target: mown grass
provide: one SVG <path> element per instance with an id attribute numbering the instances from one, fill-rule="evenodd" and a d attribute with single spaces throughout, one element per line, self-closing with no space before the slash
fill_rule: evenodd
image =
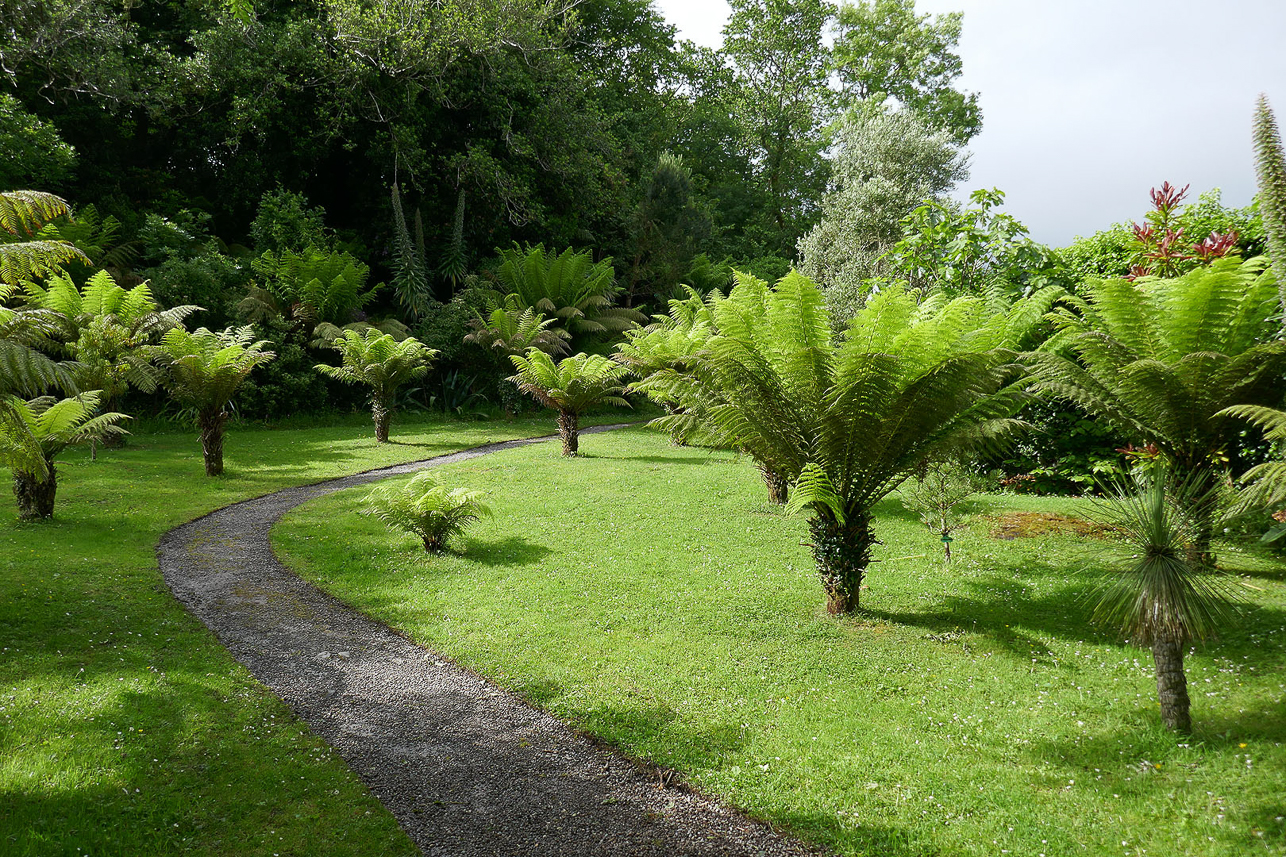
<path id="1" fill-rule="evenodd" d="M 225 504 L 281 488 L 498 440 L 552 432 L 553 419 L 541 415 L 512 422 L 451 422 L 404 419 L 393 424 L 394 443 L 377 447 L 368 421 L 357 417 L 318 430 L 231 430 L 227 444 L 228 476 L 214 480 L 204 477 L 195 433 L 135 435 L 123 450 L 70 452 L 59 459 L 60 486 L 54 521 L 20 526 L 10 500 L 0 510 L 0 853 L 7 856 L 214 854 L 221 855 L 401 855 L 419 853 L 341 760 L 259 684 L 172 598 L 157 569 L 154 546 L 166 530 Z"/>
<path id="2" fill-rule="evenodd" d="M 995 541 L 984 517 L 957 538 L 952 565 L 942 565 L 940 543 L 893 499 L 878 509 L 879 552 L 859 616 L 829 618 L 805 545 L 806 526 L 768 506 L 755 469 L 727 455 L 672 447 L 662 438 L 634 429 L 593 440 L 584 459 L 562 460 L 550 445 L 511 451 L 445 468 L 447 482 L 485 490 L 497 514 L 457 541 L 455 554 L 429 559 L 411 537 L 393 534 L 359 512 L 363 488 L 334 495 L 296 510 L 274 533 L 276 547 L 294 567 L 335 594 L 634 755 L 677 770 L 688 782 L 848 855 L 1234 855 L 1286 852 L 1286 567 L 1273 559 L 1224 550 L 1249 605 L 1244 624 L 1188 658 L 1197 734 L 1180 739 L 1160 727 L 1150 654 L 1123 646 L 1086 622 L 1084 565 L 1101 561 L 1105 543 L 1077 533 Z M 1080 501 L 999 496 L 985 500 L 989 515 L 1018 510 L 1078 516 Z"/>

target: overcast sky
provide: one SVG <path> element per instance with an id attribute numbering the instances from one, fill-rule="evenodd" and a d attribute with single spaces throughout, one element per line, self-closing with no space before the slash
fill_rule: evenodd
<path id="1" fill-rule="evenodd" d="M 1139 220 L 1149 206 L 1148 189 L 1165 181 L 1192 185 L 1191 199 L 1210 188 L 1222 188 L 1225 205 L 1247 205 L 1253 198 L 1255 180 L 1250 134 L 1255 99 L 1261 91 L 1270 96 L 1281 127 L 1286 126 L 1286 0 L 987 0 L 916 0 L 921 13 L 965 12 L 960 50 L 964 71 L 958 85 L 980 93 L 984 131 L 970 143 L 972 172 L 960 195 L 976 187 L 998 187 L 1007 194 L 1007 210 L 1027 225 L 1037 240 L 1059 246 L 1121 220 Z M 683 37 L 711 47 L 718 45 L 729 8 L 724 0 L 656 0 L 657 6 Z"/>

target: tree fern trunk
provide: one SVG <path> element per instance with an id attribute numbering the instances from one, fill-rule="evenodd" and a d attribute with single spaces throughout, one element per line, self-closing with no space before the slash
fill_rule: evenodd
<path id="1" fill-rule="evenodd" d="M 785 477 L 762 465 L 760 471 L 765 484 L 767 486 L 769 502 L 778 505 L 783 505 L 788 501 L 789 482 Z"/>
<path id="2" fill-rule="evenodd" d="M 372 395 L 372 412 L 376 439 L 377 443 L 387 443 L 389 438 L 389 427 L 391 419 L 391 411 L 384 396 Z"/>
<path id="3" fill-rule="evenodd" d="M 562 443 L 564 456 L 574 456 L 578 454 L 578 414 L 572 411 L 560 410 L 557 421 L 559 433 Z"/>
<path id="4" fill-rule="evenodd" d="M 859 607 L 860 589 L 875 541 L 871 517 L 867 514 L 851 514 L 842 526 L 827 511 L 809 520 L 815 563 L 828 597 L 827 610 L 833 614 L 851 613 Z"/>
<path id="5" fill-rule="evenodd" d="M 19 520 L 30 521 L 52 518 L 57 487 L 56 472 L 52 462 L 48 462 L 48 476 L 42 479 L 31 473 L 24 471 L 14 471 L 14 492 L 17 503 Z"/>
<path id="6" fill-rule="evenodd" d="M 203 452 L 205 471 L 206 475 L 211 477 L 222 475 L 224 471 L 223 452 L 223 441 L 227 415 L 221 408 L 217 413 L 201 413 L 198 418 L 198 424 Z"/>
<path id="7" fill-rule="evenodd" d="M 1184 668 L 1184 646 L 1177 642 L 1153 642 L 1152 649 L 1156 670 L 1158 695 L 1163 723 L 1171 730 L 1186 733 L 1191 731 L 1190 705 Z"/>

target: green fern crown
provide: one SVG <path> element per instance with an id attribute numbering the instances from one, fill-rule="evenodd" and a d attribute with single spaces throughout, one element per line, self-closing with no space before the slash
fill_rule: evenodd
<path id="1" fill-rule="evenodd" d="M 436 474 L 426 470 L 400 485 L 378 485 L 364 499 L 368 514 L 378 518 L 391 528 L 403 530 L 422 539 L 427 550 L 434 552 L 442 550 L 447 537 L 461 531 L 484 516 L 491 517 L 492 511 L 484 502 L 482 493 L 462 488 L 448 489 Z"/>

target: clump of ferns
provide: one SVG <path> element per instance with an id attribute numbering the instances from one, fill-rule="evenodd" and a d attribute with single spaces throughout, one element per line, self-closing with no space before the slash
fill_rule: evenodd
<path id="1" fill-rule="evenodd" d="M 365 514 L 378 518 L 391 528 L 403 530 L 421 539 L 426 551 L 432 555 L 444 552 L 446 539 L 460 532 L 480 519 L 492 515 L 491 509 L 483 502 L 483 494 L 464 488 L 449 488 L 443 485 L 439 477 L 431 471 L 425 471 L 401 484 L 376 486 L 364 499 Z"/>

